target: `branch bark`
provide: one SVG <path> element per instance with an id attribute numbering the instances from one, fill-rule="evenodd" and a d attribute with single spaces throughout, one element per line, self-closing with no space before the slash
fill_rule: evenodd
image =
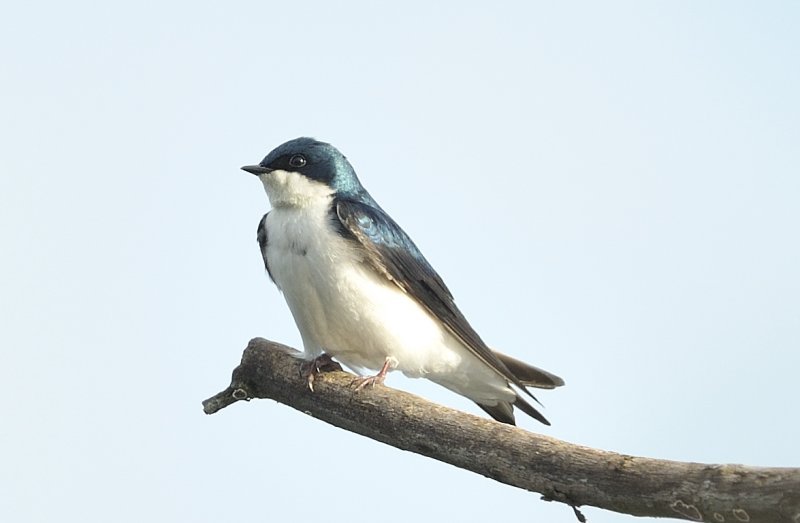
<path id="1" fill-rule="evenodd" d="M 331 424 L 399 448 L 439 460 L 513 486 L 542 494 L 542 499 L 566 503 L 582 518 L 577 506 L 588 505 L 636 516 L 668 517 L 692 521 L 770 523 L 800 523 L 800 468 L 771 468 L 678 462 L 625 455 L 580 446 L 440 406 L 408 393 L 380 386 L 355 393 L 351 386 L 353 375 L 342 371 L 338 365 L 318 377 L 311 392 L 300 374 L 300 353 L 291 348 L 259 338 L 250 341 L 228 388 L 203 402 L 205 413 L 212 414 L 238 401 L 259 398 L 273 399 Z"/>

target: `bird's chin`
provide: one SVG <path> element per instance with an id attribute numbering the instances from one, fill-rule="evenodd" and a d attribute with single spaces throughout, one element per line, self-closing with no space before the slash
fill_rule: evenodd
<path id="1" fill-rule="evenodd" d="M 325 184 L 308 178 L 298 173 L 281 170 L 276 170 L 271 172 L 259 175 L 271 204 L 274 207 L 305 207 L 317 203 L 321 204 L 329 202 L 334 191 Z"/>
<path id="2" fill-rule="evenodd" d="M 291 199 L 291 188 L 288 179 L 288 173 L 285 171 L 277 170 L 271 172 L 260 174 L 258 177 L 262 183 L 267 194 L 271 202 L 274 200 L 280 200 Z"/>

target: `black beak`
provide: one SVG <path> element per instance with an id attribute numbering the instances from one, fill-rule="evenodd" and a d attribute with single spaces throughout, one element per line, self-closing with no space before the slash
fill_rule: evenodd
<path id="1" fill-rule="evenodd" d="M 258 175 L 271 172 L 274 169 L 267 168 L 260 165 L 250 165 L 241 167 L 241 169 L 254 175 Z"/>

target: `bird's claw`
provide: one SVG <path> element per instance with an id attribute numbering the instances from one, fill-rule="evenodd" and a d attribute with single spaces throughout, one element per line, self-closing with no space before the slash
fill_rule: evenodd
<path id="1" fill-rule="evenodd" d="M 397 366 L 397 360 L 388 356 L 379 372 L 375 376 L 359 377 L 351 381 L 351 386 L 355 386 L 355 391 L 358 392 L 368 386 L 373 387 L 376 385 L 382 385 L 390 368 Z"/>
<path id="2" fill-rule="evenodd" d="M 324 353 L 319 356 L 311 360 L 306 361 L 301 365 L 300 372 L 301 376 L 306 378 L 308 387 L 313 393 L 314 389 L 313 384 L 316 378 L 316 376 L 322 372 L 336 370 L 342 370 L 340 365 L 334 361 L 330 355 Z"/>
<path id="3" fill-rule="evenodd" d="M 385 376 L 383 376 L 379 375 L 364 377 L 360 377 L 356 378 L 351 382 L 351 386 L 355 387 L 356 392 L 360 391 L 368 386 L 373 387 L 376 385 L 382 385 L 385 380 Z"/>

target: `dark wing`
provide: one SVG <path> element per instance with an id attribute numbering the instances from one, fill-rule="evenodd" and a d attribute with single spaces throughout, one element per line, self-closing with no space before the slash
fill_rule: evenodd
<path id="1" fill-rule="evenodd" d="M 257 230 L 257 239 L 260 249 L 265 267 L 266 270 L 271 280 L 275 283 L 274 277 L 272 276 L 267 259 L 267 252 L 268 238 L 266 224 L 267 217 L 269 213 L 264 215 L 259 223 Z"/>
<path id="2" fill-rule="evenodd" d="M 480 359 L 509 381 L 532 397 L 523 384 L 481 339 L 457 307 L 450 292 L 440 277 L 430 265 L 405 232 L 382 210 L 360 202 L 346 199 L 337 199 L 334 207 L 346 234 L 353 237 L 365 248 L 370 263 L 381 273 L 415 299 L 445 325 L 452 334 Z"/>
<path id="3" fill-rule="evenodd" d="M 558 376 L 495 350 L 493 352 L 517 378 L 527 387 L 533 387 L 545 389 L 552 389 L 564 385 L 564 380 Z"/>

